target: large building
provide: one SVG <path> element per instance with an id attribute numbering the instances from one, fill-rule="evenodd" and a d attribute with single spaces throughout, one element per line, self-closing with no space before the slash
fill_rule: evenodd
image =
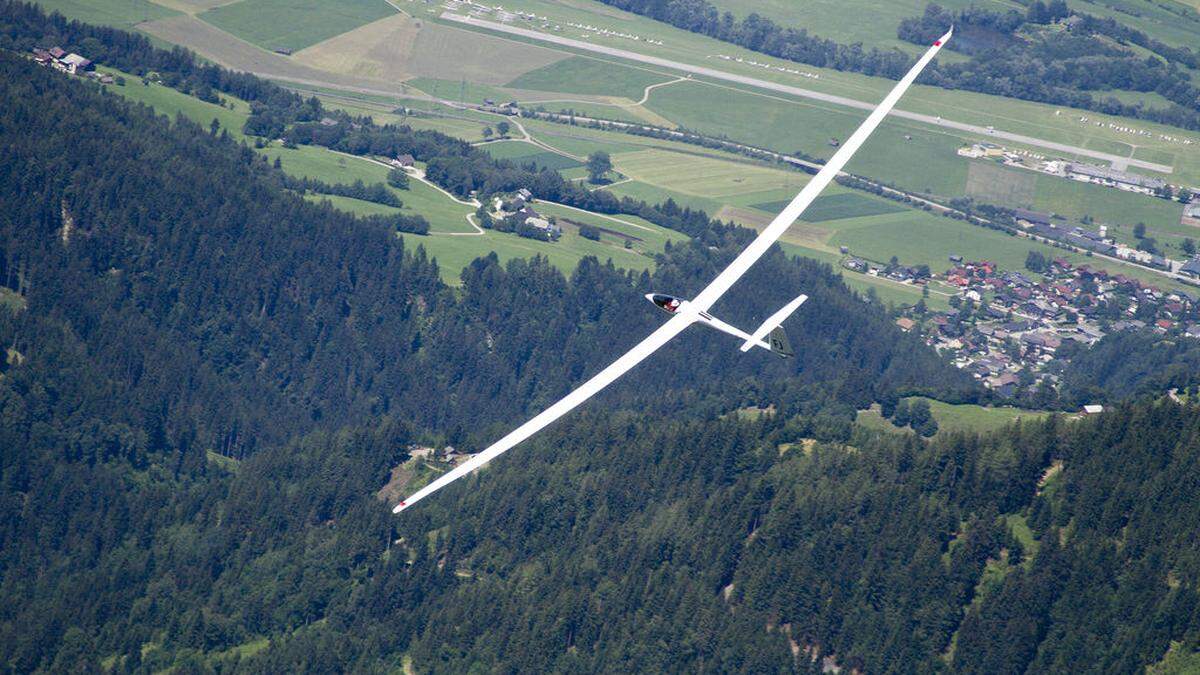
<path id="1" fill-rule="evenodd" d="M 1105 167 L 1081 163 L 1071 163 L 1066 166 L 1067 176 L 1078 181 L 1096 183 L 1125 190 L 1151 194 L 1166 187 L 1167 183 L 1160 179 L 1143 176 Z"/>

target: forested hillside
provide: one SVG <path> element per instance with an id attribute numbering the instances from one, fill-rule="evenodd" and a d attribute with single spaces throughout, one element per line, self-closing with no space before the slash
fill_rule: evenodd
<path id="1" fill-rule="evenodd" d="M 215 663 L 227 649 L 260 638 L 282 639 L 311 624 L 329 628 L 331 604 L 345 603 L 392 536 L 393 518 L 372 497 L 411 440 L 451 440 L 469 451 L 533 408 L 545 405 L 663 320 L 640 295 L 653 289 L 693 293 L 743 245 L 749 232 L 710 221 L 694 243 L 667 251 L 654 275 L 634 275 L 588 260 L 568 278 L 538 259 L 501 266 L 485 257 L 464 271 L 461 292 L 443 286 L 435 264 L 387 225 L 307 202 L 284 188 L 275 170 L 251 150 L 185 120 L 170 120 L 14 55 L 0 54 L 0 203 L 0 245 L 5 303 L 0 312 L 0 342 L 7 348 L 0 388 L 3 514 L 0 536 L 0 658 L 14 670 L 69 669 L 115 654 L 122 668 L 134 668 L 143 648 L 161 666 L 196 655 Z M 798 358 L 787 362 L 763 354 L 733 359 L 735 343 L 697 330 L 606 396 L 608 409 L 627 406 L 690 420 L 712 419 L 745 405 L 775 405 L 784 418 L 801 414 L 803 434 L 828 439 L 847 438 L 855 410 L 883 393 L 922 392 L 966 400 L 978 395 L 972 383 L 847 290 L 827 266 L 774 253 L 746 281 L 761 290 L 723 309 L 739 323 L 761 318 L 802 288 L 813 296 L 812 309 L 794 321 Z M 432 584 L 401 582 L 401 592 L 431 597 L 449 579 L 427 569 Z M 330 557 L 321 566 L 303 558 L 318 548 Z M 702 451 L 692 462 L 716 462 Z"/>
<path id="2" fill-rule="evenodd" d="M 664 319 L 641 295 L 652 290 L 693 294 L 744 245 L 750 232 L 689 214 L 696 240 L 666 250 L 653 274 L 631 274 L 589 258 L 567 277 L 540 259 L 502 264 L 484 257 L 462 271 L 462 288 L 447 288 L 415 236 L 299 198 L 255 152 L 191 123 L 158 117 L 88 84 L 0 52 L 0 512 L 0 668 L 16 672 L 328 672 L 337 671 L 494 672 L 808 672 L 828 662 L 869 672 L 1132 672 L 1173 650 L 1187 659 L 1200 650 L 1196 521 L 1200 523 L 1200 409 L 1167 401 L 1118 405 L 1099 419 L 1052 418 L 985 437 L 877 432 L 854 426 L 855 412 L 873 401 L 919 393 L 962 402 L 980 397 L 972 381 L 893 325 L 882 309 L 851 294 L 828 266 L 771 252 L 715 312 L 749 326 L 802 290 L 813 297 L 788 325 L 797 359 L 739 354 L 726 336 L 694 329 L 601 398 L 488 469 L 396 518 L 376 495 L 412 443 L 447 443 L 472 451 L 591 373 Z M 1180 377 L 1193 355 L 1181 348 L 1162 357 Z M 1118 372 L 1095 386 L 1140 376 Z"/>

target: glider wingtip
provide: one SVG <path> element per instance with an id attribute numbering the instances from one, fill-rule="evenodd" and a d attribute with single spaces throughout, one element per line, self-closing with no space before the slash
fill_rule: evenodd
<path id="1" fill-rule="evenodd" d="M 407 502 L 402 501 L 393 508 L 393 514 L 397 514 L 404 510 L 407 506 Z"/>

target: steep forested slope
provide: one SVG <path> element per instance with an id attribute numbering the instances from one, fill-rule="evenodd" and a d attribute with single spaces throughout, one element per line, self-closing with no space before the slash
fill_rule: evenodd
<path id="1" fill-rule="evenodd" d="M 194 657 L 216 664 L 226 650 L 264 636 L 279 641 L 340 625 L 332 609 L 362 602 L 365 585 L 387 568 L 400 596 L 430 599 L 455 579 L 444 565 L 406 567 L 402 555 L 385 554 L 396 524 L 372 497 L 411 439 L 450 438 L 469 449 L 491 438 L 500 427 L 553 399 L 663 320 L 639 295 L 655 288 L 693 293 L 743 245 L 749 233 L 710 221 L 696 243 L 667 252 L 654 275 L 632 275 L 589 259 L 567 279 L 540 259 L 501 266 L 485 257 L 464 271 L 461 292 L 442 286 L 435 264 L 384 225 L 311 204 L 284 190 L 274 171 L 252 152 L 184 120 L 159 118 L 87 83 L 0 53 L 0 247 L 7 304 L 0 311 L 0 343 L 7 349 L 0 386 L 0 500 L 0 658 L 14 670 L 69 670 L 117 654 L 120 667 L 134 668 L 143 650 L 160 666 Z M 733 342 L 697 330 L 607 396 L 607 405 L 700 421 L 748 404 L 774 404 L 809 436 L 846 438 L 855 409 L 882 393 L 920 391 L 962 398 L 977 395 L 972 383 L 847 290 L 827 266 L 774 253 L 746 281 L 759 290 L 724 308 L 735 321 L 760 319 L 801 288 L 813 295 L 812 309 L 794 323 L 799 358 L 786 362 L 764 355 L 736 359 Z M 394 650 L 368 652 L 368 666 L 396 657 Z M 693 438 L 671 436 L 662 442 L 683 449 Z M 691 462 L 718 462 L 700 447 Z M 296 659 L 294 652 L 271 652 L 264 659 Z M 413 623 L 401 640 L 421 632 Z"/>
<path id="2" fill-rule="evenodd" d="M 1062 375 L 1060 394 L 1062 405 L 1076 409 L 1083 404 L 1112 402 L 1136 396 L 1161 394 L 1171 389 L 1188 390 L 1200 383 L 1200 340 L 1181 337 L 1169 338 L 1153 330 L 1112 332 L 1089 349 L 1077 348 L 1064 354 L 1070 361 Z"/>
<path id="3" fill-rule="evenodd" d="M 852 427 L 853 409 L 874 397 L 912 390 L 971 396 L 960 375 L 847 291 L 827 267 L 771 254 L 721 312 L 748 324 L 803 287 L 814 297 L 794 323 L 798 359 L 738 358 L 722 336 L 695 331 L 606 397 L 474 478 L 396 519 L 374 495 L 410 443 L 448 437 L 470 448 L 584 376 L 662 319 L 638 295 L 652 288 L 691 293 L 736 252 L 747 233 L 711 222 L 702 243 L 669 250 L 653 275 L 630 275 L 590 260 L 567 279 L 542 261 L 471 264 L 460 292 L 442 286 L 435 266 L 381 225 L 315 206 L 287 193 L 255 154 L 185 122 L 157 119 L 86 84 L 0 54 L 0 230 L 6 303 L 0 311 L 0 345 L 6 347 L 0 397 L 0 660 L 9 670 L 146 672 L 395 670 L 407 664 L 419 671 L 802 671 L 821 666 L 817 654 L 871 672 L 979 672 L 1128 671 L 1160 659 L 1172 643 L 1192 653 L 1200 639 L 1196 543 L 1200 410 L 1171 403 L 1128 405 L 1088 421 L 1050 420 L 986 437 L 873 434 Z M 750 419 L 728 413 L 745 404 L 775 404 L 777 413 Z"/>
<path id="4" fill-rule="evenodd" d="M 638 296 L 654 288 L 694 292 L 749 235 L 714 222 L 705 238 L 718 250 L 696 245 L 671 252 L 656 277 L 634 277 L 596 262 L 585 263 L 569 280 L 539 261 L 502 267 L 485 259 L 465 272 L 465 292 L 459 299 L 438 282 L 435 266 L 384 227 L 305 202 L 281 189 L 268 166 L 253 153 L 181 119 L 169 123 L 84 85 L 12 58 L 6 60 L 0 137 L 7 159 L 0 171 L 6 208 L 0 216 L 6 265 L 24 279 L 32 317 L 52 316 L 68 323 L 99 363 L 138 391 L 134 415 L 193 409 L 204 442 L 237 448 L 255 438 L 277 440 L 319 424 L 343 424 L 394 411 L 425 425 L 443 426 L 469 405 L 473 422 L 508 420 L 555 396 L 662 320 Z M 797 372 L 810 381 L 835 379 L 866 401 L 881 387 L 912 387 L 971 397 L 973 385 L 911 338 L 891 329 L 881 311 L 860 306 L 824 265 L 792 262 L 777 254 L 765 264 L 757 280 L 764 292 L 744 294 L 733 319 L 765 315 L 796 289 L 807 288 L 818 299 L 798 333 L 807 357 L 785 365 L 769 359 L 728 359 L 729 343 L 695 337 L 687 344 L 704 352 L 682 369 L 680 357 L 646 374 L 646 384 L 683 387 L 715 374 L 753 378 L 766 384 Z M 833 346 L 846 358 L 824 359 Z M 812 372 L 819 363 L 831 363 L 830 372 Z"/>

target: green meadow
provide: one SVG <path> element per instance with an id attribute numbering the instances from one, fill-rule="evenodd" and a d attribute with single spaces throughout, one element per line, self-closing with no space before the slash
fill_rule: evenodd
<path id="1" fill-rule="evenodd" d="M 522 165 L 531 162 L 543 167 L 557 170 L 574 168 L 583 166 L 582 162 L 558 153 L 552 152 L 531 143 L 520 141 L 496 141 L 479 146 L 497 159 L 507 159 Z"/>
<path id="2" fill-rule="evenodd" d="M 214 118 L 222 128 L 237 140 L 245 139 L 242 129 L 249 112 L 249 106 L 245 102 L 226 95 L 221 95 L 226 105 L 218 105 L 206 102 L 169 87 L 154 83 L 143 84 L 141 78 L 106 67 L 101 67 L 97 70 L 125 78 L 125 85 L 106 85 L 107 90 L 124 98 L 150 106 L 158 113 L 172 117 L 181 114 L 185 117 L 207 127 Z"/>
<path id="3" fill-rule="evenodd" d="M 640 100 L 647 86 L 671 80 L 673 76 L 634 67 L 619 65 L 593 58 L 581 56 L 574 56 L 558 62 L 524 73 L 508 83 L 506 87 L 553 92 L 613 96 L 623 97 L 635 101 Z"/>
<path id="4" fill-rule="evenodd" d="M 179 12 L 145 0 L 37 0 L 37 4 L 48 12 L 57 12 L 68 18 L 99 25 L 128 29 L 139 23 L 179 15 Z"/>
<path id="5" fill-rule="evenodd" d="M 1046 418 L 1050 413 L 1044 411 L 1023 409 L 1011 407 L 988 407 L 971 404 L 950 404 L 922 397 L 911 397 L 903 400 L 910 402 L 920 399 L 929 402 L 931 412 L 939 427 L 939 434 L 959 432 L 984 433 L 995 430 L 1017 421 L 1034 421 Z M 867 410 L 859 411 L 857 421 L 867 427 L 895 431 L 899 430 L 890 421 L 882 417 L 877 403 Z"/>

